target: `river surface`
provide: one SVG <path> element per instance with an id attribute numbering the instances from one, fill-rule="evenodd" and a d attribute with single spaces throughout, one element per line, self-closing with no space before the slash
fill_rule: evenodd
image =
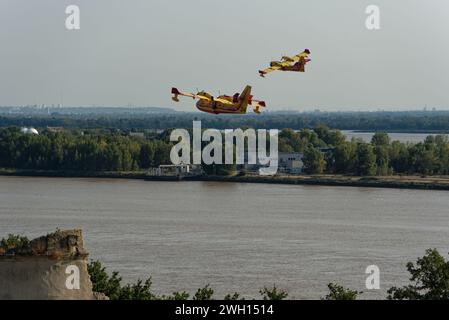
<path id="1" fill-rule="evenodd" d="M 365 292 L 360 298 L 385 298 L 388 287 L 405 284 L 409 277 L 405 264 L 424 254 L 426 248 L 438 248 L 445 257 L 449 249 L 449 193 L 445 191 L 408 190 L 349 187 L 305 186 L 209 182 L 151 182 L 136 180 L 0 177 L 0 235 L 5 237 L 9 233 L 18 233 L 33 237 L 43 235 L 58 228 L 83 228 L 85 243 L 92 259 L 100 259 L 109 271 L 118 270 L 127 282 L 152 275 L 154 290 L 159 294 L 182 290 L 192 291 L 210 282 L 219 297 L 236 290 L 249 297 L 257 297 L 261 287 L 275 284 L 289 292 L 289 298 L 316 299 L 326 294 L 326 283 L 335 282 Z M 370 290 L 365 289 L 366 267 L 375 264 L 380 268 L 381 290 Z"/>
<path id="2" fill-rule="evenodd" d="M 437 134 L 431 133 L 406 133 L 388 132 L 391 141 L 399 141 L 403 143 L 408 143 L 406 142 L 415 143 L 423 142 L 429 136 L 434 136 Z M 370 142 L 375 132 L 363 132 L 351 130 L 342 130 L 342 132 L 346 137 L 349 142 L 353 138 L 357 138 L 361 139 L 366 142 Z"/>

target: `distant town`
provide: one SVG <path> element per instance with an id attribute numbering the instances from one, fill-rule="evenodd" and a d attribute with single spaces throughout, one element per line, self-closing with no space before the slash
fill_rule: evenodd
<path id="1" fill-rule="evenodd" d="M 275 129 L 290 128 L 296 130 L 324 125 L 334 129 L 345 130 L 402 132 L 449 133 L 449 110 L 439 110 L 439 108 L 424 108 L 419 111 L 343 111 L 327 112 L 318 110 L 307 112 L 302 110 L 294 111 L 279 111 L 265 112 L 259 115 L 255 114 L 237 115 L 226 115 L 219 117 L 215 115 L 189 111 L 183 112 L 164 107 L 68 107 L 60 105 L 30 105 L 26 106 L 0 106 L 0 127 L 14 126 L 39 128 L 54 127 L 63 127 L 67 129 L 93 129 L 110 128 L 130 131 L 149 130 L 162 130 L 174 128 L 190 128 L 192 120 L 201 120 L 205 128 L 227 129 L 231 128 L 248 127 L 266 129 Z"/>
<path id="2" fill-rule="evenodd" d="M 35 104 L 36 105 L 16 106 L 0 106 L 0 114 L 15 115 L 45 115 L 49 116 L 54 115 L 97 115 L 124 114 L 128 115 L 139 114 L 164 113 L 175 113 L 176 111 L 170 108 L 156 107 L 136 107 L 132 106 L 122 107 L 104 107 L 100 106 L 80 107 L 66 107 L 61 104 L 55 105 L 56 104 L 49 105 L 43 104 L 39 105 Z"/>

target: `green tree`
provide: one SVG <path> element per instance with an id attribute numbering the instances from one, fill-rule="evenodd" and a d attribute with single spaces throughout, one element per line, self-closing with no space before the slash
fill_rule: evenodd
<path id="1" fill-rule="evenodd" d="M 26 246 L 29 244 L 29 240 L 27 237 L 13 234 L 9 234 L 7 238 L 2 238 L 0 241 L 0 251 L 6 252 L 7 251 L 11 249 L 21 248 Z"/>
<path id="2" fill-rule="evenodd" d="M 88 271 L 93 287 L 93 291 L 105 294 L 107 296 L 112 300 L 120 299 L 121 294 L 121 283 L 122 279 L 117 272 L 113 272 L 111 277 L 106 271 L 106 268 L 102 266 L 101 262 L 97 260 L 98 261 L 91 261 L 88 265 Z"/>
<path id="3" fill-rule="evenodd" d="M 371 176 L 376 174 L 376 157 L 372 146 L 368 144 L 364 143 L 359 143 L 357 146 L 357 164 L 356 166 L 357 170 L 357 174 L 363 176 Z"/>
<path id="4" fill-rule="evenodd" d="M 344 288 L 343 286 L 336 284 L 333 283 L 329 283 L 328 285 L 329 293 L 322 299 L 325 300 L 356 300 L 358 295 L 362 293 L 355 290 L 352 290 L 348 288 Z"/>
<path id="5" fill-rule="evenodd" d="M 88 271 L 93 287 L 93 291 L 105 294 L 107 296 L 112 300 L 150 300 L 158 298 L 152 293 L 151 288 L 152 283 L 150 278 L 144 281 L 139 279 L 135 284 L 127 284 L 123 287 L 121 284 L 122 279 L 117 272 L 114 271 L 110 277 L 106 271 L 106 268 L 102 266 L 99 261 L 91 261 L 88 265 Z"/>
<path id="6" fill-rule="evenodd" d="M 143 281 L 139 278 L 135 284 L 128 284 L 121 288 L 119 297 L 117 298 L 120 300 L 153 300 L 157 298 L 152 292 L 151 289 L 152 283 L 150 278 Z"/>
<path id="7" fill-rule="evenodd" d="M 315 147 L 326 147 L 326 143 L 320 139 L 318 135 L 314 130 L 306 129 L 301 129 L 299 133 L 300 139 L 301 137 L 303 147 L 301 151 L 305 150 L 310 144 Z"/>
<path id="8" fill-rule="evenodd" d="M 279 139 L 278 144 L 278 148 L 279 152 L 282 152 L 291 153 L 295 152 L 294 148 L 290 145 L 288 141 L 285 140 L 287 139 Z"/>
<path id="9" fill-rule="evenodd" d="M 332 130 L 327 127 L 328 126 L 322 125 L 320 125 L 314 128 L 314 132 L 317 134 L 319 139 L 325 143 L 325 145 L 330 146 L 336 146 L 341 144 L 346 141 L 345 140 L 345 136 L 338 130 Z"/>
<path id="10" fill-rule="evenodd" d="M 310 174 L 319 174 L 323 173 L 326 166 L 326 162 L 324 156 L 324 154 L 315 148 L 311 146 L 306 149 L 306 150 L 304 154 L 303 161 L 305 169 L 306 172 Z"/>
<path id="11" fill-rule="evenodd" d="M 344 142 L 336 147 L 333 153 L 334 161 L 334 173 L 354 173 L 355 168 L 357 159 L 356 154 L 357 144 L 352 142 Z"/>
<path id="12" fill-rule="evenodd" d="M 269 288 L 265 287 L 259 291 L 260 294 L 263 298 L 263 300 L 282 300 L 287 298 L 288 297 L 288 293 L 285 291 L 281 289 L 278 289 L 274 284 L 272 288 Z"/>
<path id="13" fill-rule="evenodd" d="M 378 175 L 382 176 L 391 174 L 390 165 L 389 150 L 389 146 L 387 145 L 376 145 L 374 151 L 375 151 L 377 176 Z"/>
<path id="14" fill-rule="evenodd" d="M 282 129 L 279 134 L 278 140 L 279 139 L 278 145 L 279 143 L 279 150 L 282 152 L 299 152 L 302 150 L 303 146 L 303 141 L 298 133 L 296 132 L 292 129 Z"/>
<path id="15" fill-rule="evenodd" d="M 377 175 L 387 175 L 391 173 L 390 166 L 390 155 L 389 151 L 390 147 L 390 138 L 386 132 L 376 132 L 373 136 L 371 140 L 371 144 L 373 145 L 376 158 L 376 170 Z"/>
<path id="16" fill-rule="evenodd" d="M 387 299 L 394 300 L 449 300 L 449 262 L 444 259 L 436 249 L 428 249 L 425 256 L 417 259 L 416 265 L 411 262 L 407 263 L 407 270 L 411 275 L 410 280 L 412 283 L 401 288 L 393 287 L 388 290 L 389 295 Z"/>
<path id="17" fill-rule="evenodd" d="M 170 164 L 171 162 L 170 158 L 171 144 L 158 140 L 156 140 L 155 143 L 154 159 L 152 165 L 154 166 L 158 166 L 162 164 Z"/>
<path id="18" fill-rule="evenodd" d="M 155 153 L 155 149 L 153 144 L 148 142 L 146 143 L 145 143 L 140 146 L 139 161 L 140 168 L 145 168 L 145 169 L 150 167 L 154 158 Z"/>
<path id="19" fill-rule="evenodd" d="M 165 300 L 188 300 L 190 294 L 184 291 L 180 292 L 175 292 L 170 296 L 161 296 L 160 299 Z"/>
<path id="20" fill-rule="evenodd" d="M 390 140 L 389 135 L 385 132 L 376 132 L 373 136 L 370 143 L 376 146 L 386 146 L 390 144 Z"/>
<path id="21" fill-rule="evenodd" d="M 446 135 L 438 135 L 434 137 L 434 142 L 436 147 L 436 151 L 438 159 L 439 159 L 437 172 L 440 174 L 447 175 L 449 172 L 449 143 L 448 136 Z"/>
<path id="22" fill-rule="evenodd" d="M 417 173 L 428 174 L 433 174 L 438 173 L 439 164 L 439 160 L 435 144 L 434 144 L 432 140 L 427 139 L 424 143 L 419 143 L 411 147 L 409 151 L 410 156 L 410 160 L 413 171 Z"/>
<path id="23" fill-rule="evenodd" d="M 224 298 L 224 300 L 244 300 L 246 299 L 242 298 L 240 294 L 236 292 L 232 294 L 227 294 Z"/>
<path id="24" fill-rule="evenodd" d="M 406 145 L 397 141 L 393 141 L 389 149 L 390 164 L 394 172 L 401 173 L 407 173 L 410 169 L 410 160 L 409 151 Z"/>
<path id="25" fill-rule="evenodd" d="M 212 300 L 213 294 L 214 294 L 214 290 L 210 288 L 210 286 L 208 283 L 205 287 L 201 288 L 198 289 L 193 298 L 193 300 Z"/>

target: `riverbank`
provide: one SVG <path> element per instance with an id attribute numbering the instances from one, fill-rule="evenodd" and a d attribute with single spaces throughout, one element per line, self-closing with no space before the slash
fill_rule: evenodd
<path id="1" fill-rule="evenodd" d="M 426 176 L 393 176 L 371 177 L 359 177 L 339 175 L 304 175 L 300 176 L 276 176 L 272 177 L 262 176 L 233 176 L 229 177 L 213 176 L 204 176 L 184 179 L 186 180 L 205 181 L 238 182 L 251 183 L 286 184 L 305 185 L 343 186 L 348 187 L 361 187 L 388 188 L 411 189 L 438 190 L 449 190 L 449 176 L 436 176 L 432 177 Z"/>
<path id="2" fill-rule="evenodd" d="M 88 178 L 136 179 L 154 181 L 204 181 L 227 182 L 254 183 L 278 184 L 314 185 L 335 186 L 358 187 L 391 188 L 410 189 L 439 190 L 449 190 L 449 176 L 385 176 L 367 177 L 336 175 L 299 175 L 265 176 L 252 175 L 240 176 L 192 176 L 188 177 L 168 176 L 150 176 L 145 171 L 123 172 L 101 172 L 59 171 L 27 170 L 0 169 L 0 175 L 7 176 L 49 177 Z"/>
<path id="3" fill-rule="evenodd" d="M 132 171 L 128 172 L 122 171 L 64 171 L 38 170 L 26 170 L 6 169 L 0 168 L 0 176 L 13 176 L 36 177 L 55 177 L 78 178 L 103 178 L 126 179 L 146 179 L 148 176 L 146 171 Z"/>

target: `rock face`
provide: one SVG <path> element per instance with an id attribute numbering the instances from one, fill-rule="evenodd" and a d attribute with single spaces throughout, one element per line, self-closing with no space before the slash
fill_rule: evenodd
<path id="1" fill-rule="evenodd" d="M 0 253 L 0 299 L 95 299 L 96 297 L 92 291 L 92 285 L 87 268 L 87 260 L 88 254 L 83 245 L 82 230 L 69 230 L 59 231 L 34 239 L 27 244 L 17 248 L 11 248 Z"/>

